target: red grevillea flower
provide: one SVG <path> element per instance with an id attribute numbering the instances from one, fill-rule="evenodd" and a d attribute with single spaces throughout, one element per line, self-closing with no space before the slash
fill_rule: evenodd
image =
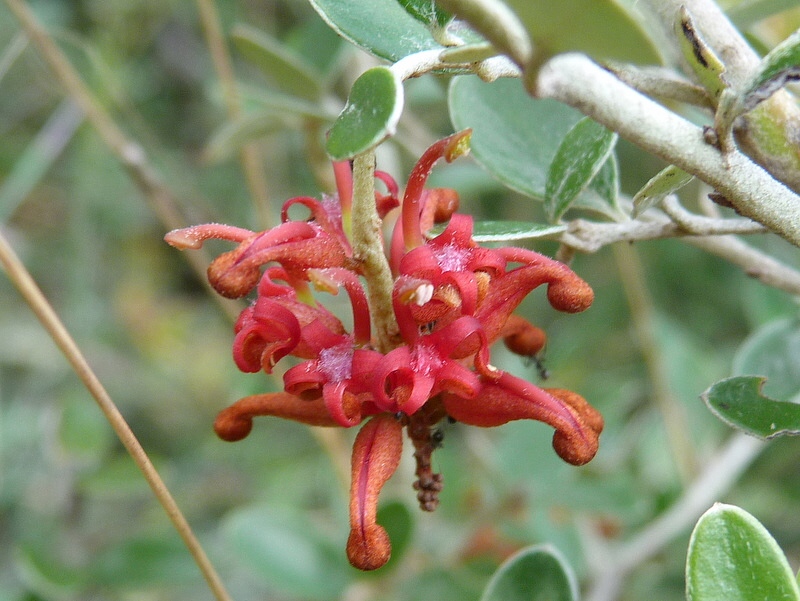
<path id="1" fill-rule="evenodd" d="M 376 518 L 379 492 L 400 464 L 404 428 L 415 449 L 418 500 L 425 511 L 436 509 L 443 478 L 432 470 L 431 455 L 439 443 L 433 434 L 436 424 L 446 418 L 483 428 L 519 419 L 535 419 L 554 427 L 553 448 L 568 463 L 582 466 L 595 456 L 604 420 L 579 394 L 567 390 L 541 388 L 490 365 L 490 346 L 501 338 L 514 353 L 535 357 L 545 344 L 545 333 L 513 312 L 531 290 L 546 284 L 548 300 L 555 309 L 571 313 L 585 310 L 593 301 L 592 289 L 566 265 L 522 248 L 483 249 L 472 239 L 472 217 L 455 213 L 459 199 L 453 190 L 424 188 L 429 174 L 440 157 L 450 161 L 467 150 L 469 131 L 440 140 L 425 152 L 410 174 L 387 260 L 391 270 L 391 299 L 398 332 L 384 333 L 380 347 L 372 335 L 372 313 L 364 280 L 365 272 L 349 242 L 353 177 L 349 163 L 333 163 L 338 194 L 319 201 L 305 197 L 290 199 L 283 207 L 281 225 L 261 233 L 219 224 L 200 225 L 170 232 L 165 240 L 178 248 L 199 248 L 206 239 L 217 238 L 237 243 L 237 247 L 214 260 L 207 271 L 210 283 L 223 297 L 240 298 L 255 290 L 255 299 L 241 314 L 234 328 L 233 358 L 241 371 L 270 373 L 277 362 L 290 355 L 300 361 L 284 373 L 284 391 L 245 397 L 218 414 L 214 429 L 223 440 L 234 441 L 248 436 L 255 416 L 275 416 L 317 426 L 353 427 L 365 421 L 353 446 L 348 557 L 353 565 L 366 571 L 380 567 L 388 561 L 392 545 Z M 310 286 L 335 295 L 344 287 L 352 307 L 351 330 L 311 295 Z M 398 186 L 390 176 L 376 172 L 388 192 L 375 194 L 376 212 L 381 219 L 398 204 Z M 288 208 L 299 204 L 309 209 L 308 221 L 289 220 Z M 434 238 L 425 237 L 432 224 L 450 220 L 444 232 Z"/>

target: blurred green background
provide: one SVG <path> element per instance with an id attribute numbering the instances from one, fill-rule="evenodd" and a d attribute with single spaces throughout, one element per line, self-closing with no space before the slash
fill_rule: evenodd
<path id="1" fill-rule="evenodd" d="M 728 374 L 736 348 L 755 327 L 797 311 L 789 296 L 760 286 L 736 268 L 678 241 L 648 242 L 576 257 L 572 267 L 596 289 L 596 304 L 585 314 L 564 317 L 550 309 L 541 290 L 530 296 L 522 311 L 550 334 L 546 360 L 552 386 L 575 388 L 603 412 L 608 423 L 597 459 L 583 469 L 563 465 L 550 448 L 551 430 L 538 423 L 514 423 L 490 431 L 449 424 L 434 463 L 446 481 L 440 509 L 432 515 L 416 509 L 411 450 L 382 496 L 384 520 L 395 542 L 395 556 L 385 569 L 366 575 L 348 567 L 343 550 L 347 532 L 347 469 L 352 432 L 318 433 L 300 425 L 262 418 L 249 438 L 235 445 L 221 442 L 210 429 L 216 412 L 244 395 L 277 388 L 265 375 L 241 375 L 231 360 L 232 322 L 180 253 L 161 242 L 167 228 L 93 128 L 87 124 L 21 31 L 17 21 L 4 5 L 0 11 L 0 213 L 4 232 L 50 299 L 161 472 L 235 599 L 476 600 L 498 562 L 520 546 L 547 541 L 558 547 L 584 578 L 592 558 L 586 540 L 622 541 L 664 512 L 731 433 L 699 401 L 701 391 Z M 214 220 L 257 229 L 276 222 L 282 200 L 330 186 L 321 149 L 325 130 L 343 105 L 350 84 L 373 60 L 337 38 L 304 1 L 220 1 L 217 6 L 224 31 L 241 22 L 268 33 L 321 72 L 324 90 L 316 117 L 285 105 L 284 91 L 233 51 L 245 112 L 261 117 L 255 125 L 270 202 L 266 209 L 253 203 L 227 126 L 229 119 L 195 2 L 147 0 L 41 0 L 30 5 L 125 134 L 141 144 L 189 223 Z M 205 599 L 212 598 L 182 543 L 98 409 L 5 276 L 0 279 L 0 600 Z M 773 441 L 724 500 L 744 506 L 774 534 L 796 568 L 800 560 L 800 487 L 797 440 Z M 451 128 L 446 111 L 446 78 L 427 77 L 407 83 L 408 104 L 396 140 L 380 148 L 379 165 L 403 181 L 415 155 Z M 434 184 L 458 188 L 465 210 L 480 217 L 543 220 L 541 207 L 503 188 L 468 159 L 435 171 Z M 682 599 L 687 531 L 630 576 L 623 598 Z M 662 166 L 622 142 L 619 151 L 624 192 L 631 194 Z M 493 363 L 536 381 L 536 368 L 498 348 Z M 771 237 L 753 241 L 796 265 L 798 251 Z M 534 248 L 552 255 L 556 245 L 540 242 Z"/>

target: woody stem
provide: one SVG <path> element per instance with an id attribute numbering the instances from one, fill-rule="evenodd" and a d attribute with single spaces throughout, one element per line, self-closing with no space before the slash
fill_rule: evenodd
<path id="1" fill-rule="evenodd" d="M 382 224 L 376 209 L 374 182 L 375 158 L 373 150 L 369 150 L 355 157 L 353 165 L 352 245 L 354 258 L 361 263 L 365 280 L 367 285 L 374 340 L 377 349 L 386 353 L 394 347 L 393 341 L 397 336 L 399 329 L 392 308 L 392 293 L 393 281 L 383 245 Z"/>

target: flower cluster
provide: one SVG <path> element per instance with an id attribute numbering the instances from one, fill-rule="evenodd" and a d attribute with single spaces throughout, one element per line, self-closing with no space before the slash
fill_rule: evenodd
<path id="1" fill-rule="evenodd" d="M 512 312 L 531 290 L 546 283 L 549 303 L 558 310 L 572 313 L 586 310 L 593 300 L 592 288 L 564 264 L 522 248 L 483 249 L 472 240 L 472 218 L 455 212 L 459 200 L 453 190 L 424 188 L 434 163 L 444 157 L 449 161 L 466 151 L 469 131 L 440 140 L 425 152 L 410 174 L 385 262 L 393 285 L 389 295 L 395 326 L 375 336 L 374 312 L 389 307 L 375 307 L 364 265 L 351 245 L 349 234 L 353 181 L 350 163 L 334 163 L 338 194 L 318 200 L 305 197 L 290 199 L 283 207 L 281 225 L 261 233 L 214 223 L 170 231 L 165 240 L 177 248 L 198 248 L 211 237 L 236 242 L 237 247 L 213 260 L 208 269 L 209 282 L 223 297 L 240 298 L 256 290 L 255 300 L 241 314 L 235 326 L 233 357 L 241 371 L 271 373 L 276 363 L 288 355 L 300 360 L 283 374 L 284 391 L 246 397 L 219 413 L 214 429 L 223 440 L 238 441 L 249 434 L 254 416 L 277 416 L 316 426 L 362 426 L 353 445 L 348 558 L 353 565 L 366 571 L 384 565 L 392 552 L 387 533 L 376 521 L 378 494 L 399 465 L 404 427 L 415 449 L 418 499 L 423 510 L 435 510 L 443 478 L 432 470 L 431 456 L 438 443 L 436 425 L 445 418 L 485 428 L 520 419 L 536 419 L 554 427 L 553 447 L 561 458 L 577 466 L 593 459 L 604 420 L 581 396 L 568 390 L 541 388 L 490 365 L 490 346 L 501 338 L 512 352 L 535 358 L 545 343 L 545 333 Z M 310 286 L 335 294 L 344 287 L 352 307 L 351 330 L 311 295 Z M 397 183 L 385 173 L 375 171 L 388 193 L 375 193 L 377 214 L 382 218 L 400 203 Z M 311 212 L 308 221 L 290 220 L 288 210 L 299 203 Z M 425 234 L 437 223 L 448 223 L 442 234 L 428 239 Z"/>

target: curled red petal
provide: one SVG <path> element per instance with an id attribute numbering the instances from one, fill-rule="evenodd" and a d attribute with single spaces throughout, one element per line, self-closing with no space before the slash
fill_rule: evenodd
<path id="1" fill-rule="evenodd" d="M 543 283 L 548 283 L 547 297 L 550 303 L 557 310 L 570 313 L 576 313 L 586 310 L 593 302 L 594 294 L 589 284 L 572 271 L 567 265 L 530 250 L 514 247 L 508 247 L 497 250 L 507 261 L 522 263 L 529 267 L 535 268 L 536 277 Z"/>
<path id="2" fill-rule="evenodd" d="M 301 333 L 300 325 L 293 313 L 277 302 L 264 298 L 259 298 L 256 303 L 243 311 L 234 328 L 236 333 L 233 345 L 233 358 L 240 370 L 247 373 L 254 373 L 262 369 L 267 373 L 271 373 L 274 365 L 282 358 L 293 351 L 299 342 Z"/>
<path id="3" fill-rule="evenodd" d="M 520 316 L 512 314 L 505 323 L 500 333 L 507 348 L 516 354 L 527 357 L 532 357 L 536 355 L 544 348 L 547 338 L 545 332 Z"/>
<path id="4" fill-rule="evenodd" d="M 566 391 L 547 391 L 507 373 L 502 373 L 495 381 L 485 380 L 483 388 L 476 397 L 469 399 L 445 393 L 442 399 L 448 414 L 458 421 L 471 425 L 486 427 L 498 426 L 516 419 L 532 419 L 549 424 L 556 429 L 553 439 L 553 447 L 561 458 L 574 465 L 582 465 L 591 460 L 598 450 L 602 419 L 597 412 L 586 403 L 577 400 L 580 395 Z"/>
<path id="5" fill-rule="evenodd" d="M 323 387 L 323 397 L 326 408 L 333 419 L 340 425 L 347 428 L 354 426 L 360 423 L 362 418 L 359 399 L 347 390 L 347 382 L 337 382 L 333 383 L 326 383 Z"/>
<path id="6" fill-rule="evenodd" d="M 253 416 L 272 416 L 295 421 L 314 426 L 336 426 L 337 424 L 328 413 L 322 400 L 306 401 L 285 392 L 278 392 L 244 397 L 218 414 L 214 424 L 215 431 L 221 439 L 232 442 L 245 438 L 251 432 Z"/>
<path id="7" fill-rule="evenodd" d="M 389 560 L 391 553 L 391 543 L 385 529 L 377 523 L 377 507 L 379 494 L 382 488 L 398 467 L 402 451 L 402 426 L 398 420 L 387 414 L 381 414 L 374 417 L 362 427 L 354 442 L 352 460 L 352 475 L 350 495 L 350 533 L 347 543 L 347 553 L 350 563 L 355 567 L 362 570 L 373 570 L 382 566 Z"/>
<path id="8" fill-rule="evenodd" d="M 377 367 L 373 375 L 373 395 L 375 404 L 386 412 L 402 412 L 410 415 L 416 412 L 430 397 L 435 381 L 436 374 L 443 363 L 434 350 L 423 346 L 417 346 L 412 349 L 404 345 L 389 352 Z"/>

